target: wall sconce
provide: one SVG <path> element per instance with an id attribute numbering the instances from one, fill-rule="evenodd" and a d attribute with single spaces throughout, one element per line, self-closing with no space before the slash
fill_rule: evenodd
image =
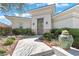
<path id="1" fill-rule="evenodd" d="M 48 24 L 48 22 L 45 23 Z"/>
<path id="2" fill-rule="evenodd" d="M 32 24 L 35 25 L 35 23 Z"/>

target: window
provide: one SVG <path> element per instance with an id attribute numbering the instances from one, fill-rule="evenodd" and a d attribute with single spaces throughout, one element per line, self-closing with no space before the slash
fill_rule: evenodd
<path id="1" fill-rule="evenodd" d="M 19 26 L 19 28 L 23 28 L 23 26 Z"/>
<path id="2" fill-rule="evenodd" d="M 19 25 L 19 28 L 23 28 L 23 24 L 21 22 Z"/>

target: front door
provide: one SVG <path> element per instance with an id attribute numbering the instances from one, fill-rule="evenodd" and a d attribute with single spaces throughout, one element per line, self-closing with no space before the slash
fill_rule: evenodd
<path id="1" fill-rule="evenodd" d="M 43 18 L 38 18 L 37 21 L 37 34 L 39 35 L 43 34 Z"/>

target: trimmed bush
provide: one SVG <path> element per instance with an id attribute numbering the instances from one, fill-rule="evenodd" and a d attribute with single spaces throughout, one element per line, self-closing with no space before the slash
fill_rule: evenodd
<path id="1" fill-rule="evenodd" d="M 18 35 L 34 35 L 36 33 L 32 32 L 32 30 L 30 28 L 26 29 L 21 28 L 17 28 L 12 30 L 13 34 Z"/>
<path id="2" fill-rule="evenodd" d="M 25 28 L 18 28 L 14 29 L 8 28 L 1 28 L 0 31 L 0 35 L 3 36 L 11 35 L 13 33 L 15 35 L 34 35 L 36 34 L 32 31 L 33 30 L 29 28 L 23 29 Z"/>
<path id="3" fill-rule="evenodd" d="M 13 28 L 12 33 L 16 35 L 23 34 L 22 30 L 23 32 L 24 30 L 17 28 L 15 29 L 14 30 Z"/>
<path id="4" fill-rule="evenodd" d="M 26 33 L 24 34 L 28 35 L 32 35 L 32 30 L 30 29 L 26 29 Z"/>
<path id="5" fill-rule="evenodd" d="M 50 31 L 51 33 L 55 33 L 57 29 L 51 29 Z"/>
<path id="6" fill-rule="evenodd" d="M 72 46 L 78 49 L 79 49 L 79 38 L 75 38 Z"/>
<path id="7" fill-rule="evenodd" d="M 70 34 L 73 35 L 74 39 L 76 37 L 79 37 L 79 29 L 69 29 Z"/>
<path id="8" fill-rule="evenodd" d="M 58 39 L 58 37 L 61 33 L 63 29 L 51 29 L 51 31 L 49 32 L 53 33 L 53 37 L 54 39 Z"/>

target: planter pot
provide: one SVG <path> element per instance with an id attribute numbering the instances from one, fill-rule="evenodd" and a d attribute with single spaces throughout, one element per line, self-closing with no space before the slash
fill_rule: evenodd
<path id="1" fill-rule="evenodd" d="M 71 48 L 69 47 L 71 47 L 73 43 L 73 39 L 72 35 L 59 35 L 59 37 L 60 47 L 67 50 Z"/>

